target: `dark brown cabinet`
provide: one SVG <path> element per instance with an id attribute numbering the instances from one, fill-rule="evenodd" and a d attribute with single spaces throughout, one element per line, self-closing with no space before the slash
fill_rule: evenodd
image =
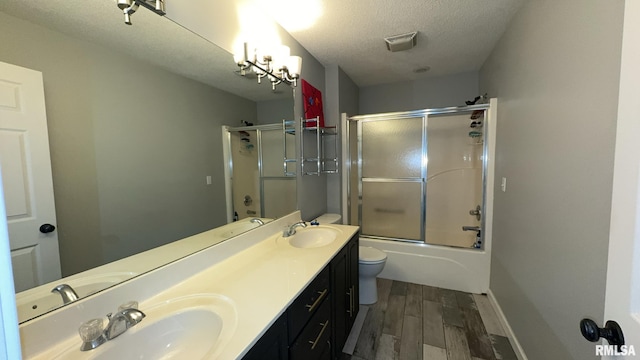
<path id="1" fill-rule="evenodd" d="M 358 261 L 359 239 L 357 233 L 334 258 L 331 263 L 332 289 L 334 300 L 334 347 L 333 356 L 337 359 L 341 357 L 342 351 L 358 312 L 359 308 L 359 294 Z"/>
<path id="2" fill-rule="evenodd" d="M 285 312 L 258 341 L 242 359 L 248 360 L 319 360 L 339 358 L 358 311 L 359 306 L 358 293 L 358 234 L 355 234 L 333 259 L 294 301 Z"/>
<path id="3" fill-rule="evenodd" d="M 291 343 L 289 350 L 289 358 L 292 360 L 318 360 L 322 359 L 322 355 L 331 349 L 332 324 L 331 317 L 331 298 L 326 298 L 316 313 L 312 316 L 310 320 L 301 331 L 296 340 Z"/>
<path id="4" fill-rule="evenodd" d="M 287 310 L 288 319 L 289 349 L 289 360 L 312 360 L 321 359 L 321 354 L 331 347 L 332 323 L 331 319 L 332 311 L 331 277 L 330 266 L 326 266 Z"/>
<path id="5" fill-rule="evenodd" d="M 245 360 L 262 360 L 266 359 L 275 360 L 287 360 L 288 358 L 287 317 L 285 313 L 278 319 L 260 339 L 243 358 Z"/>

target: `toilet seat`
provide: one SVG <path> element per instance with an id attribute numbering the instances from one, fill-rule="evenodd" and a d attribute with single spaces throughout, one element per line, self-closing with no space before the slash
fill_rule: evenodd
<path id="1" fill-rule="evenodd" d="M 376 264 L 381 263 L 386 261 L 387 255 L 382 251 L 378 249 L 371 247 L 359 246 L 359 263 L 366 264 Z"/>

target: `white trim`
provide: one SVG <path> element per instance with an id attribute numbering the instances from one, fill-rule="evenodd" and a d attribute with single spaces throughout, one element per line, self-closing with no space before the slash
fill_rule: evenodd
<path id="1" fill-rule="evenodd" d="M 507 336 L 516 355 L 519 360 L 528 360 L 526 355 L 513 330 L 509 324 L 507 319 L 499 304 L 492 291 L 490 289 L 487 293 L 488 298 Z"/>
<path id="2" fill-rule="evenodd" d="M 340 116 L 340 121 L 341 155 L 341 188 L 342 217 L 341 224 L 350 224 L 351 222 L 349 218 L 348 203 L 348 192 L 349 180 L 348 176 L 350 172 L 350 162 L 349 164 L 350 157 L 348 153 L 349 148 L 348 145 L 350 135 L 348 131 L 348 122 L 346 113 L 342 113 Z"/>
<path id="3" fill-rule="evenodd" d="M 7 220 L 6 222 L 5 204 L 2 188 L 1 170 L 0 172 L 0 273 L 6 275 L 0 282 L 0 320 L 2 324 L 0 328 L 0 358 L 13 359 L 21 359 L 21 351 L 15 296 L 14 284 L 12 274 L 10 250 Z"/>
<path id="4" fill-rule="evenodd" d="M 622 38 L 621 65 L 617 115 L 610 224 L 605 301 L 603 317 L 605 321 L 612 320 L 618 322 L 623 331 L 628 344 L 635 346 L 637 352 L 640 345 L 640 319 L 636 316 L 640 310 L 640 295 L 638 291 L 640 280 L 640 272 L 638 268 L 640 260 L 640 165 L 637 155 L 639 149 L 637 136 L 640 126 L 638 119 L 637 96 L 640 89 L 640 70 L 637 65 L 640 60 L 640 22 L 640 3 L 636 1 L 626 1 L 624 7 L 624 22 Z M 605 355 L 601 359 L 611 359 L 620 357 L 610 357 Z M 598 314 L 593 314 L 594 317 L 599 318 Z"/>
<path id="5" fill-rule="evenodd" d="M 223 156 L 224 168 L 225 190 L 226 207 L 227 219 L 227 223 L 233 222 L 233 209 L 232 186 L 231 154 L 230 151 L 230 137 L 229 126 L 223 125 L 222 128 L 222 136 Z"/>
<path id="6" fill-rule="evenodd" d="M 498 102 L 498 98 L 491 98 L 487 116 L 486 128 L 487 134 L 484 141 L 487 141 L 485 178 L 484 191 L 484 207 L 483 211 L 484 221 L 483 229 L 484 241 L 484 251 L 489 255 L 489 263 L 487 271 L 487 281 L 486 286 L 489 287 L 491 257 L 493 240 L 492 241 L 493 231 L 494 205 L 495 164 L 496 160 L 497 126 Z"/>

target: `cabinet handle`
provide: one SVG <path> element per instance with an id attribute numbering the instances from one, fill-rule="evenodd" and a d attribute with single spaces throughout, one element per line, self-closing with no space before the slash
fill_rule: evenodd
<path id="1" fill-rule="evenodd" d="M 314 349 L 325 331 L 329 324 L 329 320 L 327 320 L 324 324 L 322 323 L 319 324 L 322 325 L 322 328 L 315 341 L 309 341 L 309 344 L 311 344 L 311 350 L 315 350 Z"/>
<path id="2" fill-rule="evenodd" d="M 349 308 L 347 311 L 351 318 L 353 315 L 353 294 L 352 287 L 350 287 L 347 293 L 347 294 L 349 297 Z"/>
<path id="3" fill-rule="evenodd" d="M 350 313 L 350 317 L 354 317 L 353 316 L 355 309 L 355 286 L 351 286 L 350 289 L 350 309 L 351 309 Z"/>
<path id="4" fill-rule="evenodd" d="M 323 291 L 319 292 L 318 291 L 319 296 L 313 304 L 310 305 L 308 304 L 304 306 L 308 308 L 308 312 L 312 312 L 320 303 L 322 300 L 326 295 L 328 291 L 328 289 L 324 289 Z"/>

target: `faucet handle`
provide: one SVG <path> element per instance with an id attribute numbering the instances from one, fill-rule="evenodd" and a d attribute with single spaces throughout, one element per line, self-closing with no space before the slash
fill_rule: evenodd
<path id="1" fill-rule="evenodd" d="M 81 347 L 82 351 L 93 349 L 97 347 L 106 341 L 104 336 L 104 332 L 103 319 L 97 318 L 88 321 L 84 323 L 79 327 L 78 331 L 83 343 Z"/>
<path id="2" fill-rule="evenodd" d="M 138 309 L 139 307 L 139 303 L 136 301 L 131 301 L 124 303 L 119 306 L 117 312 L 120 312 L 126 309 Z"/>

